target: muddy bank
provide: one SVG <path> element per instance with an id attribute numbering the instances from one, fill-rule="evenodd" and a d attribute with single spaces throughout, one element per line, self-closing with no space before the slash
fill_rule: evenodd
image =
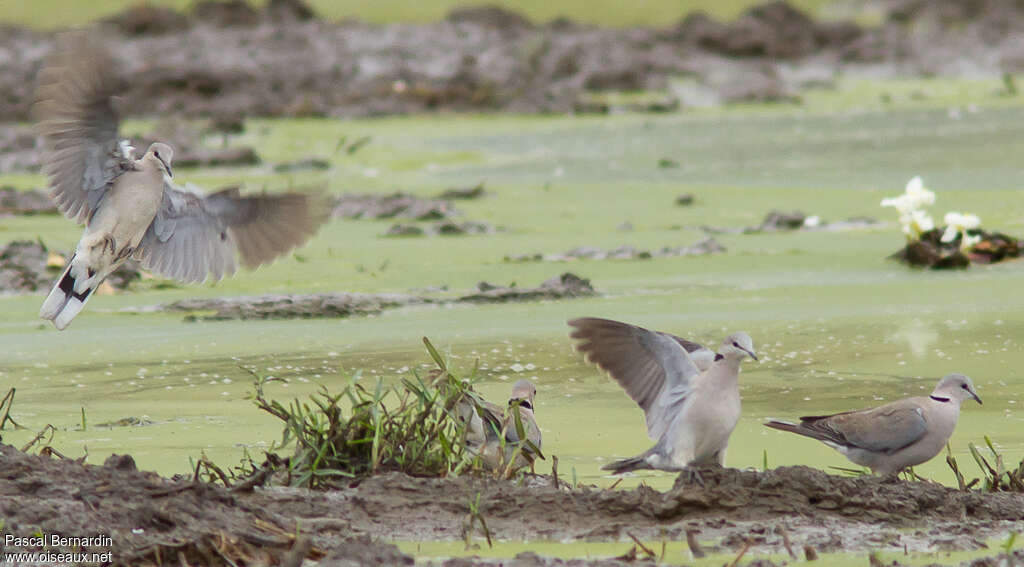
<path id="1" fill-rule="evenodd" d="M 443 305 L 463 303 L 492 303 L 555 300 L 598 295 L 588 280 L 571 273 L 565 273 L 547 280 L 535 287 L 519 287 L 515 285 L 496 285 L 480 281 L 477 291 L 453 297 L 435 295 L 338 293 L 274 295 L 249 297 L 189 299 L 152 307 L 125 309 L 129 312 L 147 312 L 160 311 L 189 313 L 186 320 L 289 319 L 298 318 L 340 318 L 378 314 L 387 309 L 419 305 Z"/>
<path id="2" fill-rule="evenodd" d="M 0 187 L 0 217 L 7 215 L 57 214 L 58 210 L 46 191 L 36 189 L 24 190 L 18 190 L 10 186 Z"/>
<path id="3" fill-rule="evenodd" d="M 0 248 L 0 293 L 29 293 L 48 290 L 62 273 L 70 254 L 64 254 L 50 250 L 40 241 L 12 241 Z M 143 278 L 143 273 L 140 263 L 134 260 L 128 260 L 107 278 L 95 292 L 101 295 L 128 288 L 130 284 Z"/>
<path id="4" fill-rule="evenodd" d="M 245 146 L 231 146 L 226 132 L 222 130 L 225 124 L 215 121 L 204 121 L 193 123 L 177 120 L 162 120 L 149 132 L 130 140 L 139 155 L 153 142 L 160 141 L 170 144 L 174 149 L 174 167 L 179 168 L 232 166 L 258 166 L 262 161 L 253 147 Z M 0 129 L 0 174 L 23 172 L 38 173 L 41 167 L 41 158 L 44 153 L 40 139 L 30 126 L 9 124 Z M 244 129 L 240 122 L 231 133 L 241 133 Z M 204 143 L 209 138 L 210 145 Z"/>
<path id="5" fill-rule="evenodd" d="M 199 3 L 190 14 L 180 14 L 145 5 L 113 19 L 107 35 L 132 78 L 124 103 L 130 115 L 243 116 L 360 116 L 444 110 L 539 112 L 566 112 L 591 109 L 586 92 L 666 88 L 669 78 L 684 76 L 695 80 L 660 107 L 687 106 L 695 99 L 720 103 L 747 100 L 798 100 L 794 95 L 803 85 L 829 85 L 837 74 L 899 76 L 1000 74 L 1024 69 L 1024 48 L 1013 33 L 1024 25 L 1024 9 L 1010 0 L 897 3 L 881 26 L 865 30 L 850 22 L 817 22 L 781 1 L 750 9 L 735 22 L 722 23 L 696 13 L 667 28 L 604 29 L 563 20 L 540 24 L 501 9 L 481 7 L 456 10 L 445 21 L 422 25 L 373 25 L 351 21 L 336 23 L 320 20 L 296 2 L 259 11 L 241 2 Z M 8 103 L 0 108 L 0 121 L 28 121 L 34 78 L 53 41 L 52 33 L 9 27 L 0 36 L 0 89 Z"/>
<path id="6" fill-rule="evenodd" d="M 260 560 L 276 565 L 290 553 L 307 557 L 407 565 L 411 559 L 381 540 L 460 540 L 470 503 L 479 496 L 479 509 L 495 538 L 609 541 L 629 542 L 628 533 L 640 538 L 684 540 L 689 530 L 706 543 L 705 551 L 734 553 L 750 542 L 753 550 L 786 553 L 786 545 L 801 551 L 807 545 L 819 552 L 889 550 L 980 549 L 986 538 L 1024 527 L 1024 495 L 967 493 L 928 483 L 837 477 L 803 467 L 782 468 L 764 473 L 726 469 L 702 469 L 703 486 L 678 480 L 674 488 L 663 493 L 644 487 L 628 491 L 554 487 L 550 477 L 530 477 L 526 484 L 482 478 L 415 478 L 397 474 L 378 475 L 338 490 L 319 492 L 293 488 L 228 488 L 183 480 L 171 480 L 136 470 L 130 457 L 111 457 L 103 467 L 24 454 L 9 446 L 0 445 L 0 514 L 6 519 L 2 532 L 25 537 L 38 531 L 75 537 L 109 535 L 110 544 L 85 546 L 85 551 L 113 552 L 116 565 L 152 565 L 158 552 L 166 564 L 226 564 L 225 556 L 244 566 Z M 509 565 L 565 565 L 526 555 Z"/>

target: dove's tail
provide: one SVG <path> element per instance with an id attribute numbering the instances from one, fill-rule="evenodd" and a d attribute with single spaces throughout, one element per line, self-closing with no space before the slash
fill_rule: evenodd
<path id="1" fill-rule="evenodd" d="M 74 256 L 68 261 L 64 272 L 47 297 L 40 310 L 40 318 L 52 320 L 55 327 L 59 330 L 64 330 L 78 314 L 94 291 L 95 287 L 90 287 L 81 293 L 75 293 L 76 278 L 71 274 Z"/>
<path id="2" fill-rule="evenodd" d="M 620 474 L 636 470 L 649 469 L 653 468 L 646 460 L 649 454 L 646 452 L 643 454 L 633 457 L 612 462 L 602 467 L 602 470 L 610 471 L 614 474 Z"/>

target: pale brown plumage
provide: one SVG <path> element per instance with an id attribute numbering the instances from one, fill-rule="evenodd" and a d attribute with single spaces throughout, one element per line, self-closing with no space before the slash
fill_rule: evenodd
<path id="1" fill-rule="evenodd" d="M 86 223 L 85 233 L 67 267 L 41 308 L 40 317 L 53 320 L 58 330 L 68 326 L 103 279 L 129 258 L 139 259 L 146 268 L 171 278 L 190 283 L 230 276 L 237 270 L 237 256 L 245 268 L 254 268 L 272 261 L 309 240 L 329 216 L 325 198 L 317 192 L 241 195 L 236 188 L 207 195 L 191 185 L 179 186 L 172 181 L 173 150 L 164 143 L 154 143 L 141 158 L 135 160 L 130 147 L 116 136 L 120 118 L 113 101 L 124 89 L 125 82 L 116 58 L 96 38 L 80 31 L 64 35 L 40 72 L 35 113 L 44 145 L 43 172 L 48 178 L 52 196 L 60 211 L 73 220 Z"/>

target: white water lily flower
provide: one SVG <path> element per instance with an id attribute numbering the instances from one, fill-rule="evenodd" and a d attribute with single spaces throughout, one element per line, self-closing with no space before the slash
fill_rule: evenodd
<path id="1" fill-rule="evenodd" d="M 952 242 L 956 239 L 958 235 L 962 234 L 961 248 L 966 249 L 971 247 L 980 241 L 980 236 L 971 236 L 967 234 L 968 230 L 980 227 L 980 220 L 978 216 L 969 213 L 949 212 L 944 217 L 946 228 L 941 239 L 942 242 Z"/>
<path id="2" fill-rule="evenodd" d="M 935 228 L 934 220 L 921 208 L 935 203 L 935 194 L 924 187 L 923 179 L 919 176 L 915 176 L 907 183 L 904 193 L 896 197 L 883 199 L 880 206 L 895 208 L 899 214 L 899 221 L 904 232 L 910 240 L 918 239 L 923 232 L 929 231 Z"/>
<path id="3" fill-rule="evenodd" d="M 935 228 L 934 220 L 923 210 L 913 210 L 909 216 L 909 222 L 910 228 L 914 231 L 915 236 L 919 236 L 921 233 L 929 231 Z"/>
<path id="4" fill-rule="evenodd" d="M 910 213 L 915 207 L 913 202 L 908 195 L 904 194 L 897 197 L 884 199 L 880 202 L 882 207 L 894 207 L 901 215 Z"/>
<path id="5" fill-rule="evenodd" d="M 961 249 L 966 250 L 973 248 L 976 244 L 980 243 L 982 239 L 982 235 L 969 235 L 965 234 L 961 242 Z"/>
<path id="6" fill-rule="evenodd" d="M 980 219 L 976 215 L 968 213 L 964 214 L 957 212 L 948 212 L 944 217 L 944 222 L 947 227 L 942 239 L 943 242 L 949 242 L 954 241 L 958 233 L 964 233 L 968 230 L 980 227 Z"/>
<path id="7" fill-rule="evenodd" d="M 934 204 L 935 200 L 935 194 L 924 187 L 923 181 L 920 176 L 916 176 L 907 183 L 905 190 L 905 195 L 909 198 L 915 209 L 922 206 Z"/>

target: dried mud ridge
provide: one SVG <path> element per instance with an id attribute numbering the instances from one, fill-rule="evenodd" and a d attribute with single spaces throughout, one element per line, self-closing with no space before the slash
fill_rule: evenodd
<path id="1" fill-rule="evenodd" d="M 540 25 L 514 13 L 486 6 L 456 10 L 442 22 L 420 25 L 322 21 L 298 0 L 270 2 L 264 11 L 240 2 L 198 2 L 188 15 L 143 4 L 110 19 L 107 36 L 132 77 L 124 108 L 130 115 L 245 116 L 351 116 L 409 113 L 442 109 L 482 111 L 555 112 L 608 110 L 607 105 L 588 100 L 590 91 L 664 89 L 671 77 L 690 76 L 694 83 L 671 91 L 672 100 L 652 106 L 652 111 L 696 104 L 750 100 L 796 100 L 801 87 L 831 84 L 839 74 L 887 76 L 972 75 L 1017 72 L 1024 68 L 1024 47 L 1014 36 L 1024 25 L 1024 9 L 1011 0 L 895 1 L 882 25 L 867 30 L 849 22 L 816 22 L 782 1 L 752 8 L 733 23 L 721 23 L 696 13 L 667 28 L 602 29 L 561 19 Z M 0 35 L 0 92 L 6 93 L 0 121 L 28 121 L 35 76 L 53 41 L 53 33 L 7 26 Z"/>
<path id="2" fill-rule="evenodd" d="M 291 554 L 333 561 L 410 565 L 412 559 L 380 540 L 460 540 L 470 502 L 480 495 L 479 509 L 495 538 L 626 541 L 626 537 L 684 539 L 687 529 L 716 542 L 708 551 L 736 551 L 750 541 L 755 548 L 781 552 L 787 542 L 798 549 L 810 546 L 821 552 L 891 549 L 978 549 L 988 534 L 1024 525 L 1024 495 L 967 493 L 928 483 L 837 477 L 804 467 L 785 467 L 764 473 L 723 469 L 701 469 L 703 484 L 688 484 L 682 475 L 671 490 L 662 493 L 648 488 L 613 490 L 554 488 L 550 477 L 529 477 L 526 484 L 469 477 L 441 479 L 415 478 L 392 473 L 371 477 L 336 490 L 317 492 L 292 488 L 253 488 L 243 483 L 234 489 L 183 480 L 171 480 L 136 470 L 130 456 L 111 456 L 102 467 L 30 455 L 0 444 L 0 517 L 6 519 L 1 531 L 23 537 L 38 532 L 68 536 L 110 536 L 112 549 L 95 547 L 84 551 L 113 551 L 116 565 L 151 565 L 159 554 L 166 566 L 185 559 L 189 564 L 222 565 L 226 556 L 240 565 L 280 564 Z M 526 554 L 504 565 L 561 565 L 567 563 Z M 614 565 L 609 559 L 580 564 Z"/>
<path id="3" fill-rule="evenodd" d="M 215 298 L 202 298 L 183 300 L 159 306 L 125 310 L 140 312 L 164 311 L 189 313 L 188 320 L 284 319 L 299 318 L 336 318 L 379 314 L 386 309 L 418 305 L 441 305 L 463 303 L 496 303 L 568 299 L 598 295 L 588 280 L 567 272 L 551 278 L 532 288 L 496 285 L 480 281 L 477 291 L 455 297 L 441 297 L 429 295 L 348 293 L 344 292 L 315 294 L 266 295 L 253 297 Z M 213 310 L 213 315 L 200 315 Z"/>

